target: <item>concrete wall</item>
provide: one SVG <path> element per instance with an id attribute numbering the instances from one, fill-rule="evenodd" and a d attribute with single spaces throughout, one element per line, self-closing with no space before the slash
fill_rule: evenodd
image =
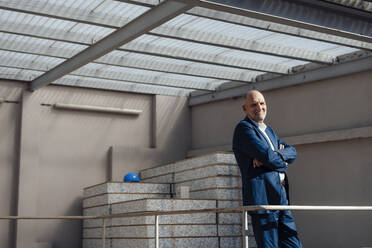
<path id="1" fill-rule="evenodd" d="M 17 182 L 16 183 L 17 177 L 18 148 L 19 132 L 18 134 L 19 126 L 19 120 L 20 104 L 17 102 L 22 88 L 22 84 L 4 84 L 0 89 L 0 97 L 4 98 L 6 96 L 10 103 L 4 103 L 0 104 L 0 194 L 1 198 L 0 205 L 0 216 L 16 215 L 16 199 L 15 195 Z M 0 220 L 0 247 L 13 247 L 12 238 L 14 227 L 14 222 L 5 220 Z"/>
<path id="2" fill-rule="evenodd" d="M 83 188 L 112 179 L 121 180 L 126 172 L 131 171 L 135 172 L 141 169 L 132 165 L 132 156 L 121 157 L 115 161 L 115 172 L 111 167 L 110 148 L 120 147 L 121 152 L 136 151 L 136 162 L 144 167 L 149 166 L 145 151 L 150 150 L 153 155 L 162 152 L 157 162 L 167 161 L 164 151 L 171 150 L 173 159 L 184 159 L 190 144 L 189 115 L 186 98 L 159 96 L 146 95 L 54 86 L 47 87 L 32 93 L 27 92 L 21 96 L 24 85 L 11 82 L 0 81 L 0 97 L 9 100 L 13 100 L 20 103 L 4 103 L 0 105 L 0 170 L 1 194 L 0 215 L 20 215 L 59 216 L 82 215 L 82 198 Z M 17 227 L 12 222 L 0 221 L 0 247 L 31 247 L 38 244 L 49 243 L 55 247 L 81 247 L 81 221 L 18 221 Z M 135 109 L 139 109 L 143 111 L 138 117 L 125 115 L 53 109 L 52 105 L 57 102 L 64 103 Z"/>
<path id="3" fill-rule="evenodd" d="M 372 186 L 371 174 L 372 156 L 372 85 L 370 81 L 372 77 L 372 70 L 361 73 L 285 88 L 264 92 L 268 106 L 268 114 L 266 123 L 273 127 L 279 136 L 295 144 L 298 154 L 298 159 L 288 172 L 290 180 L 292 204 L 313 205 L 371 205 L 372 196 L 369 192 Z M 367 247 L 372 246 L 372 239 L 370 235 L 372 216 L 371 212 L 337 212 L 296 212 L 297 225 L 305 247 Z M 241 109 L 244 99 L 238 98 L 195 106 L 191 109 L 192 127 L 192 154 L 216 150 L 230 150 L 233 130 L 237 122 L 245 117 Z"/>

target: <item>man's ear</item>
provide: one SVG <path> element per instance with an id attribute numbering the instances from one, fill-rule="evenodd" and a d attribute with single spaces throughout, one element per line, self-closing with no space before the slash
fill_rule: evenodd
<path id="1" fill-rule="evenodd" d="M 242 105 L 242 108 L 245 113 L 246 110 L 246 106 L 244 105 Z"/>

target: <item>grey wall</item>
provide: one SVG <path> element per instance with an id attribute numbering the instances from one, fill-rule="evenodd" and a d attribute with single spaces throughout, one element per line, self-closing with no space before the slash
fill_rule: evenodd
<path id="1" fill-rule="evenodd" d="M 369 192 L 372 186 L 371 174 L 372 156 L 372 86 L 371 81 L 372 71 L 367 71 L 362 73 L 264 92 L 268 106 L 268 114 L 266 122 L 275 129 L 279 136 L 294 143 L 298 153 L 298 158 L 295 163 L 288 171 L 290 180 L 292 204 L 311 205 L 372 205 L 372 196 Z M 372 236 L 370 235 L 372 227 L 372 212 L 341 212 L 337 213 L 325 212 L 296 212 L 297 225 L 305 247 L 363 247 L 372 246 Z M 197 154 L 201 152 L 217 150 L 231 150 L 231 142 L 233 130 L 237 122 L 245 117 L 241 109 L 244 99 L 238 98 L 195 106 L 191 109 L 192 127 L 192 154 Z"/>
<path id="2" fill-rule="evenodd" d="M 126 172 L 141 169 L 172 160 L 183 159 L 190 148 L 194 151 L 230 150 L 233 127 L 243 116 L 241 109 L 243 99 L 239 98 L 196 106 L 189 110 L 185 98 L 146 95 L 52 86 L 24 96 L 25 103 L 21 105 L 23 84 L 0 81 L 0 96 L 9 101 L 0 105 L 0 189 L 2 200 L 0 204 L 0 215 L 25 215 L 27 209 L 33 209 L 35 215 L 81 215 L 82 188 L 111 179 L 120 180 Z M 264 92 L 269 108 L 267 121 L 281 137 L 295 143 L 299 154 L 297 161 L 289 171 L 293 204 L 320 205 L 346 205 L 371 204 L 372 198 L 368 191 L 371 187 L 370 172 L 372 139 L 369 131 L 372 125 L 371 105 L 372 85 L 369 80 L 372 76 L 371 71 L 334 79 Z M 296 212 L 297 224 L 305 247 L 351 247 L 372 246 L 372 239 L 369 234 L 371 227 L 371 213 L 336 213 Z M 0 247 L 12 247 L 15 233 L 19 233 L 17 241 L 50 242 L 56 247 L 81 247 L 81 221 L 22 221 L 16 227 L 7 221 L 0 221 Z M 89 112 L 79 112 L 53 109 L 50 105 L 56 102 L 140 109 L 144 111 L 139 117 L 135 117 Z M 22 179 L 19 183 L 21 191 L 17 190 L 18 178 Z M 314 138 L 304 142 L 304 136 Z"/>
<path id="3" fill-rule="evenodd" d="M 0 215 L 70 216 L 82 214 L 82 188 L 113 179 L 121 180 L 126 172 L 141 170 L 140 166 L 132 166 L 133 158 L 127 156 L 116 158 L 114 175 L 110 169 L 111 162 L 109 154 L 110 147 L 128 154 L 132 151 L 136 150 L 136 163 L 145 168 L 150 165 L 145 151 L 149 151 L 159 157 L 159 163 L 165 160 L 164 155 L 167 150 L 171 151 L 173 160 L 184 159 L 190 144 L 189 115 L 186 98 L 156 96 L 156 101 L 152 95 L 136 94 L 73 88 L 57 86 L 50 86 L 32 93 L 26 93 L 23 106 L 19 103 L 4 103 L 0 105 L 0 170 L 1 194 Z M 18 226 L 14 227 L 6 221 L 0 221 L 0 247 L 13 247 L 12 240 L 16 239 L 19 247 L 28 247 L 32 244 L 45 242 L 53 244 L 53 248 L 64 247 L 81 247 L 81 221 L 18 221 Z M 144 110 L 138 117 L 123 115 L 65 110 L 55 110 L 51 105 L 57 102 Z M 22 84 L 0 81 L 0 98 L 22 102 Z M 17 192 L 17 178 L 21 178 L 19 185 L 21 191 Z M 19 165 L 21 173 L 17 171 Z M 21 152 L 17 154 L 20 146 Z"/>
<path id="4" fill-rule="evenodd" d="M 16 178 L 18 155 L 18 137 L 20 104 L 16 102 L 11 103 L 4 103 L 0 104 L 0 194 L 1 198 L 0 203 L 0 215 L 5 216 L 12 215 L 16 215 L 16 199 L 15 195 L 16 189 Z M 12 247 L 13 245 L 11 236 L 13 235 L 14 223 L 10 221 L 0 220 L 0 247 Z M 0 96 L 2 97 L 7 96 L 7 99 L 11 101 L 17 101 L 19 97 L 22 88 L 22 84 L 3 84 L 0 88 Z"/>

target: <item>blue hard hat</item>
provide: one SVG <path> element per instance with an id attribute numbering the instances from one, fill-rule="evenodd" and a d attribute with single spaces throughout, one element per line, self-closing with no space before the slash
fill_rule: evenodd
<path id="1" fill-rule="evenodd" d="M 140 182 L 139 176 L 135 173 L 134 173 L 130 172 L 132 173 L 128 173 L 124 176 L 124 180 L 122 181 L 127 182 Z"/>

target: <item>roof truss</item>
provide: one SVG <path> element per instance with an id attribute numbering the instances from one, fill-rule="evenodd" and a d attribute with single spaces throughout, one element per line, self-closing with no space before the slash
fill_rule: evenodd
<path id="1" fill-rule="evenodd" d="M 67 74 L 115 49 L 136 38 L 142 34 L 180 14 L 193 7 L 192 2 L 184 3 L 173 1 L 167 1 L 155 7 L 128 24 L 114 32 L 98 42 L 57 66 L 31 82 L 30 90 L 34 90 L 48 84 L 57 79 Z"/>
<path id="2" fill-rule="evenodd" d="M 372 7 L 370 2 L 359 0 L 355 2 L 335 0 L 314 1 L 304 0 L 233 1 L 227 0 L 118 0 L 108 2 L 102 1 L 94 9 L 67 5 L 61 2 L 53 3 L 44 0 L 38 1 L 13 0 L 0 2 L 0 11 L 9 11 L 26 15 L 41 16 L 50 20 L 62 20 L 71 22 L 73 28 L 63 30 L 59 28 L 34 22 L 26 23 L 15 19 L 3 20 L 0 26 L 0 54 L 5 51 L 38 55 L 40 59 L 32 61 L 6 58 L 0 62 L 0 68 L 22 69 L 23 73 L 18 73 L 17 78 L 39 76 L 30 83 L 31 91 L 52 83 L 67 85 L 80 85 L 82 81 L 93 87 L 102 88 L 106 86 L 97 86 L 94 80 L 107 83 L 107 87 L 116 88 L 118 83 L 125 83 L 127 89 L 134 89 L 131 85 L 138 85 L 136 92 L 149 92 L 145 89 L 163 88 L 159 92 L 172 92 L 171 94 L 182 95 L 193 90 L 212 91 L 219 91 L 246 84 L 259 83 L 263 80 L 273 80 L 284 76 L 290 78 L 310 70 L 316 70 L 346 62 L 346 58 L 331 50 L 353 51 L 346 47 L 368 50 L 372 50 Z M 182 14 L 195 20 L 213 20 L 220 25 L 235 25 L 246 29 L 253 28 L 259 32 L 272 32 L 270 39 L 246 38 L 204 28 L 195 28 L 191 25 L 174 21 L 166 22 Z M 298 46 L 276 41 L 282 34 L 321 42 L 328 45 L 322 50 L 304 46 Z M 99 7 L 110 5 L 112 2 L 121 3 L 126 6 L 137 5 L 138 15 L 112 14 Z M 79 27 L 87 28 L 102 28 L 99 32 L 80 32 Z M 54 42 L 47 46 L 33 37 Z M 32 37 L 25 41 L 14 38 L 18 35 Z M 51 59 L 48 65 L 43 65 L 43 57 Z M 66 42 L 66 46 L 53 46 L 61 41 Z M 142 70 L 142 73 L 132 73 L 136 69 Z M 178 75 L 186 75 L 182 79 Z M 109 53 L 115 50 L 119 52 Z"/>
<path id="3" fill-rule="evenodd" d="M 216 69 L 210 67 L 201 67 L 200 64 L 194 64 L 192 63 L 184 65 L 168 62 L 159 62 L 153 59 L 147 58 L 138 59 L 133 57 L 127 58 L 124 55 L 122 56 L 108 54 L 94 61 L 94 63 L 99 64 L 124 67 L 125 68 L 141 69 L 142 70 L 159 72 L 183 75 L 220 80 L 224 80 L 235 81 L 243 83 L 249 83 L 254 81 L 258 73 L 251 73 L 247 71 L 239 70 L 234 71 L 224 70 L 224 66 Z M 51 57 L 57 58 L 68 59 L 77 53 L 76 49 L 51 47 L 40 44 L 29 42 L 0 39 L 0 50 Z"/>

